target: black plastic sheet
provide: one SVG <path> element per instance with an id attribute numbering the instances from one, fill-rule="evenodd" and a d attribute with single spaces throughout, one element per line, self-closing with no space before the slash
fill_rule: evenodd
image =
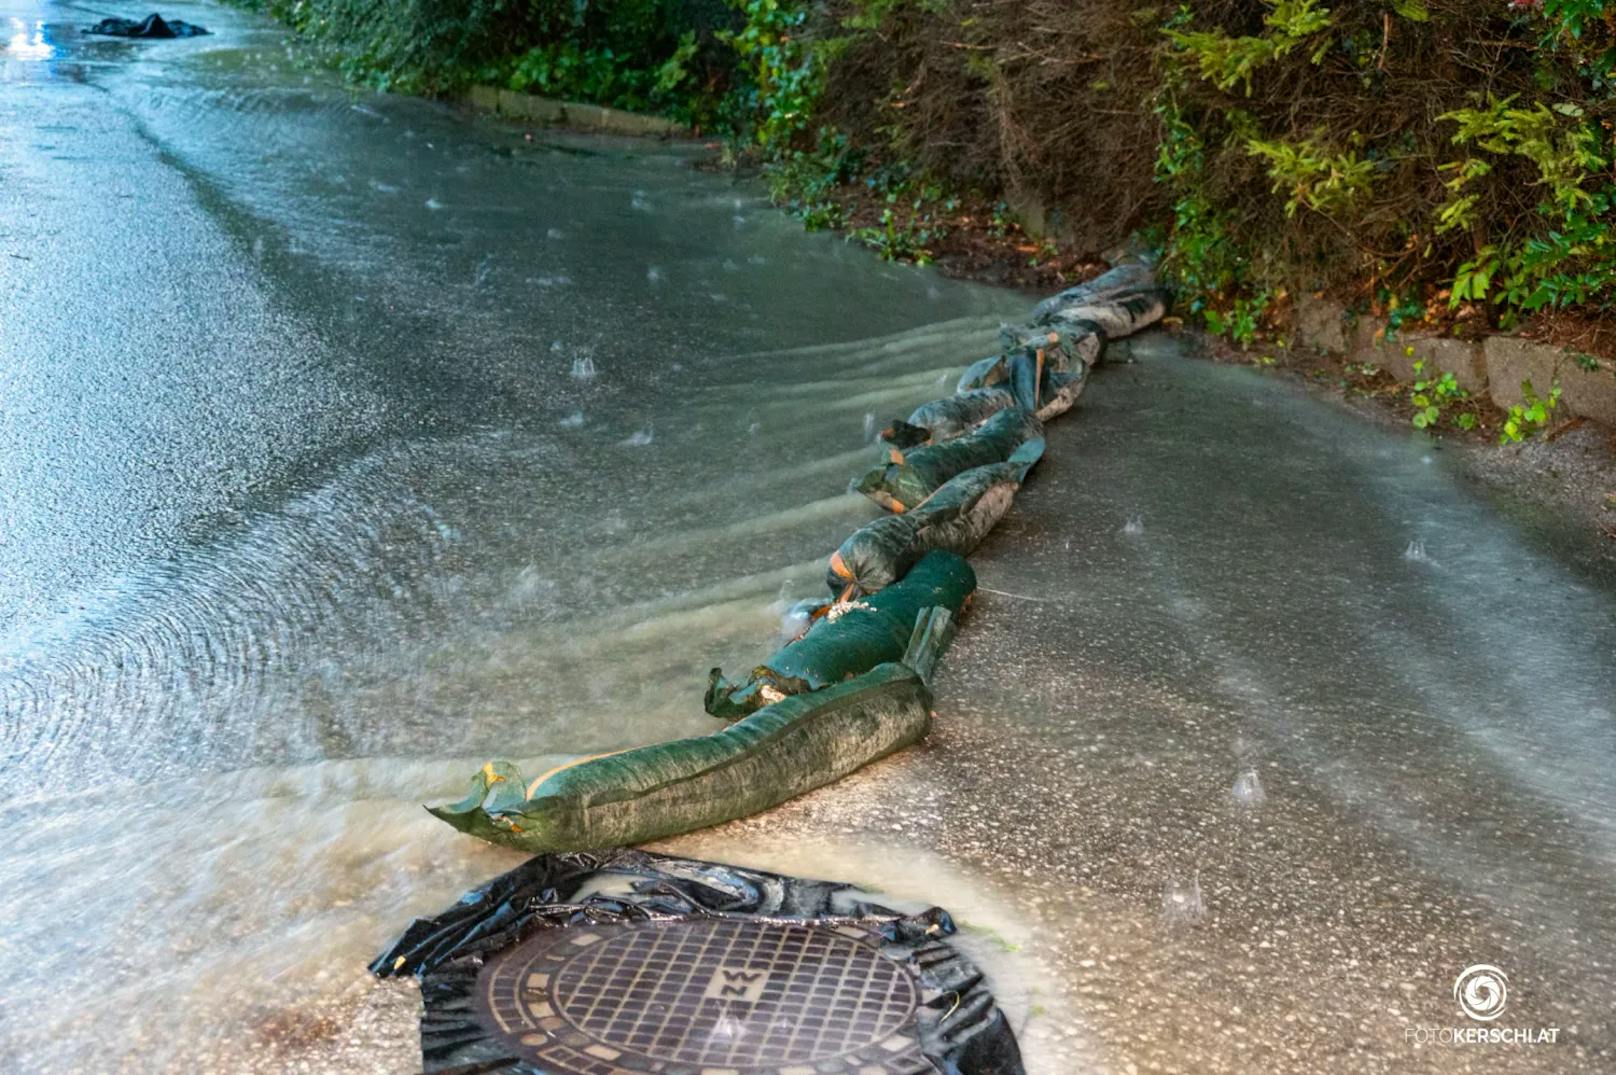
<path id="1" fill-rule="evenodd" d="M 154 13 L 141 20 L 112 17 L 104 19 L 88 28 L 86 32 L 99 35 L 152 39 L 168 39 L 208 35 L 209 31 L 198 25 L 178 20 L 165 20 L 160 14 Z"/>
<path id="2" fill-rule="evenodd" d="M 896 1075 L 1022 1075 L 1024 1069 L 1012 1031 L 977 968 L 945 941 L 956 929 L 942 908 L 903 915 L 847 885 L 631 850 L 540 856 L 468 893 L 441 915 L 417 920 L 370 967 L 379 976 L 417 975 L 423 988 L 422 1061 L 426 1073 L 505 1072 L 556 1075 L 596 1071 L 685 1075 L 716 1069 L 761 1075 L 802 1068 L 790 1050 L 814 1052 L 810 1071 L 878 1070 Z M 817 1045 L 789 1032 L 797 1020 L 817 1020 Z M 714 938 L 749 938 L 752 944 L 712 955 Z M 866 1041 L 824 1036 L 845 1025 L 868 1031 Z M 793 943 L 817 963 L 803 965 L 784 958 Z M 612 1023 L 619 1011 L 638 1004 L 639 1022 Z M 683 961 L 674 941 L 702 939 Z M 851 1007 L 835 1000 L 861 987 L 867 992 Z M 629 966 L 623 956 L 651 952 L 644 964 Z M 881 982 L 877 1005 L 869 1001 L 868 982 Z M 591 994 L 590 974 L 602 979 L 600 991 Z M 862 970 L 858 981 L 845 973 L 852 965 Z M 827 965 L 839 978 L 813 972 Z"/>

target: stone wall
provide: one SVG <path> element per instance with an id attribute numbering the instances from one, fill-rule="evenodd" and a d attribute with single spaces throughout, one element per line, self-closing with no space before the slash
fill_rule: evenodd
<path id="1" fill-rule="evenodd" d="M 1459 384 L 1474 396 L 1486 396 L 1502 408 L 1522 402 L 1522 381 L 1530 381 L 1537 395 L 1544 396 L 1556 382 L 1562 388 L 1562 405 L 1569 413 L 1616 426 L 1616 361 L 1588 358 L 1562 348 L 1515 336 L 1495 335 L 1476 342 L 1404 332 L 1388 335 L 1386 319 L 1366 315 L 1354 316 L 1338 303 L 1307 296 L 1296 303 L 1293 327 L 1294 345 L 1300 349 L 1342 356 L 1353 362 L 1373 363 L 1405 382 L 1415 379 L 1414 362 L 1424 360 L 1424 373 L 1452 372 Z"/>

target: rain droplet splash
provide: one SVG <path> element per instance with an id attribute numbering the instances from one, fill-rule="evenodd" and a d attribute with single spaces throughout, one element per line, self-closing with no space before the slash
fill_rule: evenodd
<path id="1" fill-rule="evenodd" d="M 583 382 L 592 381 L 597 375 L 597 369 L 591 357 L 584 355 L 574 358 L 571 367 L 571 376 L 576 380 Z"/>
<path id="2" fill-rule="evenodd" d="M 563 428 L 570 429 L 577 429 L 582 427 L 585 423 L 585 418 L 582 411 L 575 411 L 560 420 L 558 424 Z"/>
<path id="3" fill-rule="evenodd" d="M 1240 773 L 1235 780 L 1231 793 L 1235 802 L 1244 807 L 1255 807 L 1261 805 L 1267 798 L 1258 772 L 1254 769 L 1249 769 Z"/>
<path id="4" fill-rule="evenodd" d="M 1170 922 L 1194 923 L 1205 919 L 1207 911 L 1197 873 L 1187 880 L 1170 879 L 1164 887 L 1162 901 L 1162 916 Z"/>
<path id="5" fill-rule="evenodd" d="M 624 446 L 641 447 L 652 444 L 654 439 L 654 431 L 649 425 L 644 429 L 637 431 L 621 442 Z"/>
<path id="6" fill-rule="evenodd" d="M 821 611 L 826 603 L 824 599 L 816 598 L 808 598 L 791 603 L 781 614 L 779 628 L 779 641 L 784 645 L 802 636 L 812 625 L 815 615 Z"/>
<path id="7" fill-rule="evenodd" d="M 1428 553 L 1424 540 L 1415 539 L 1410 541 L 1403 554 L 1403 558 L 1409 562 L 1429 564 L 1435 563 Z"/>
<path id="8" fill-rule="evenodd" d="M 1126 522 L 1122 529 L 1122 533 L 1129 536 L 1141 536 L 1144 532 L 1144 525 L 1141 517 L 1137 516 L 1132 516 Z"/>
<path id="9" fill-rule="evenodd" d="M 554 604 L 560 588 L 555 580 L 545 575 L 534 565 L 527 565 L 518 571 L 507 593 L 507 599 L 513 603 L 528 605 Z"/>
<path id="10" fill-rule="evenodd" d="M 876 430 L 876 419 L 874 413 L 865 413 L 863 425 L 863 438 L 866 443 L 870 443 L 875 440 Z"/>

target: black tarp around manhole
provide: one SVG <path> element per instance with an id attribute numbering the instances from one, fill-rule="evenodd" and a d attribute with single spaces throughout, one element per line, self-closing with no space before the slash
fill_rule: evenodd
<path id="1" fill-rule="evenodd" d="M 849 886 L 636 851 L 543 855 L 469 893 L 439 917 L 418 920 L 371 967 L 378 975 L 418 974 L 423 989 L 422 1062 L 427 1073 L 503 1071 L 566 1075 L 1022 1075 L 1016 1040 L 975 967 L 942 939 L 955 930 L 947 913 L 937 908 L 909 916 L 874 903 Z"/>

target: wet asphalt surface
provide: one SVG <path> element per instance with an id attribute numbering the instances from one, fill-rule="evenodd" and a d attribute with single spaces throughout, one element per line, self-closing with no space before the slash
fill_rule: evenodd
<path id="1" fill-rule="evenodd" d="M 1608 804 L 1609 660 L 1582 643 L 1608 636 L 1609 578 L 1563 569 L 1552 552 L 1578 535 L 1517 529 L 1426 442 L 1387 432 L 1251 372 L 1182 359 L 1166 337 L 1137 340 L 1133 364 L 1101 371 L 1077 420 L 1051 425 L 1048 456 L 975 560 L 983 588 L 940 677 L 937 731 L 915 754 L 741 827 L 761 841 L 777 826 L 934 850 L 1016 912 L 1010 959 L 1036 982 L 1023 1035 L 1052 1071 L 1610 1071 L 1613 896 Z M 1497 1026 L 1560 1028 L 1556 1045 L 1427 1045 L 1424 1035 L 1467 1024 L 1450 992 L 1460 970 L 1486 961 L 1509 973 L 1509 1008 Z M 1498 588 L 1527 587 L 1547 596 L 1518 622 L 1497 619 Z M 1592 634 L 1552 642 L 1568 616 Z M 1245 406 L 1255 422 L 1207 412 Z M 785 845 L 761 861 L 790 862 Z"/>
<path id="2" fill-rule="evenodd" d="M 766 653 L 780 603 L 816 587 L 824 552 L 873 510 L 841 489 L 870 456 L 867 428 L 934 396 L 1030 299 L 883 264 L 830 236 L 806 236 L 750 186 L 692 170 L 693 148 L 525 133 L 433 103 L 349 93 L 252 16 L 193 3 L 163 10 L 216 29 L 214 38 L 148 45 L 86 39 L 74 27 L 133 8 L 0 3 L 0 666 L 0 820 L 14 840 L 0 855 L 0 1048 L 15 1070 L 409 1071 L 416 1063 L 411 989 L 371 983 L 362 963 L 405 922 L 520 859 L 449 834 L 416 805 L 446 797 L 484 756 L 542 759 L 708 730 L 698 694 L 710 664 L 741 665 Z M 1616 579 L 1581 529 L 1475 486 L 1454 450 L 1371 424 L 1256 371 L 1199 363 L 1159 332 L 1121 350 L 1074 412 L 1050 427 L 1048 456 L 974 561 L 983 587 L 940 676 L 937 729 L 924 745 L 762 817 L 667 843 L 669 849 L 863 882 L 891 896 L 949 906 L 1002 995 L 1036 1072 L 1603 1072 L 1616 1070 L 1616 795 Z M 1429 1029 L 1469 1025 L 1450 989 L 1477 962 L 1508 972 L 1507 1027 L 1558 1027 L 1556 1045 L 1422 1043 Z"/>

